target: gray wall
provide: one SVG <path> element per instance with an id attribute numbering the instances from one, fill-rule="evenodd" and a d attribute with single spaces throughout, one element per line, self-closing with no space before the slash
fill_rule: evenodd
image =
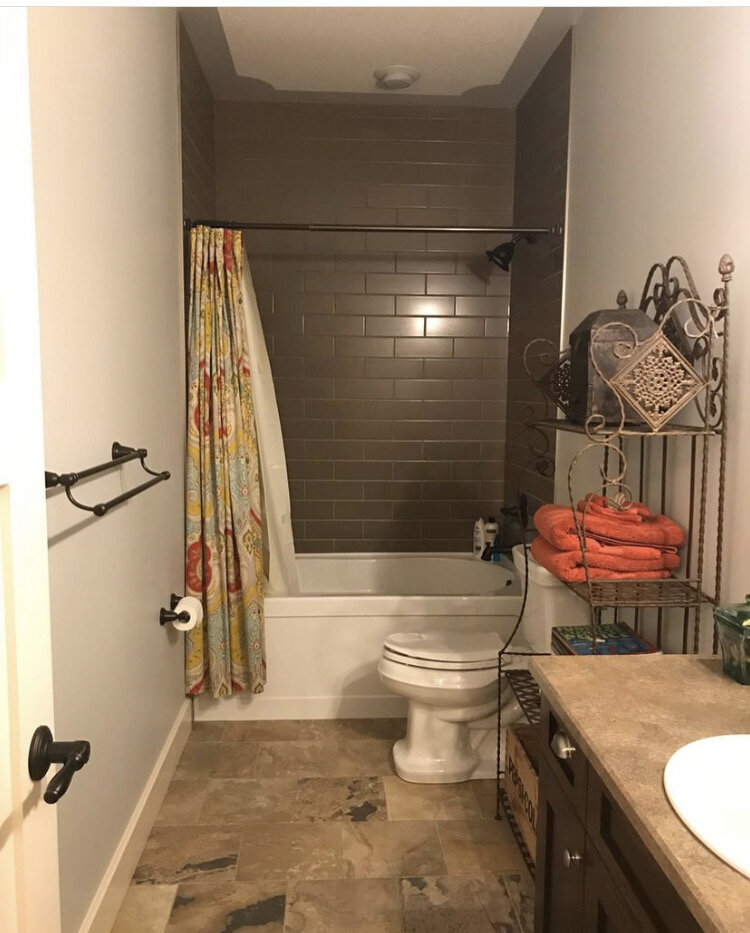
<path id="1" fill-rule="evenodd" d="M 180 20 L 179 35 L 181 130 L 182 152 L 183 216 L 195 219 L 210 219 L 215 213 L 214 103 L 213 97 L 186 30 Z"/>
<path id="2" fill-rule="evenodd" d="M 183 586 L 183 443 L 185 419 L 182 316 L 177 25 L 174 9 L 59 8 L 29 10 L 29 41 L 46 467 L 62 473 L 106 461 L 113 441 L 148 448 L 150 467 L 171 472 L 171 478 L 98 519 L 71 506 L 60 487 L 47 492 L 50 587 L 56 736 L 62 739 L 84 738 L 91 742 L 92 757 L 58 807 L 63 933 L 78 931 L 176 720 L 185 713 L 182 637 L 157 625 L 158 608 Z M 93 477 L 76 487 L 82 502 L 102 502 L 144 481 L 137 463 Z"/>
<path id="3" fill-rule="evenodd" d="M 473 518 L 496 510 L 503 499 L 503 483 L 509 278 L 487 264 L 482 251 L 503 237 L 439 234 L 307 234 L 265 232 L 246 236 L 278 393 L 290 477 L 296 546 L 301 551 L 469 549 Z M 515 114 L 499 110 L 367 107 L 219 102 L 216 106 L 217 216 L 230 219 L 436 225 L 509 224 L 512 217 Z"/>
<path id="4" fill-rule="evenodd" d="M 508 374 L 506 488 L 509 501 L 515 502 L 519 486 L 529 495 L 531 509 L 554 497 L 554 475 L 544 476 L 527 468 L 529 453 L 526 442 L 530 440 L 538 447 L 541 438 L 523 430 L 524 416 L 531 404 L 537 417 L 546 409 L 523 367 L 523 351 L 529 341 L 538 337 L 549 339 L 557 348 L 560 339 L 563 257 L 562 237 L 543 237 L 532 245 L 522 243 L 517 247 L 512 266 L 511 312 Z M 516 225 L 550 225 L 564 222 L 565 215 L 572 34 L 568 33 L 517 107 L 514 218 Z M 546 432 L 552 463 L 555 456 L 555 432 Z"/>

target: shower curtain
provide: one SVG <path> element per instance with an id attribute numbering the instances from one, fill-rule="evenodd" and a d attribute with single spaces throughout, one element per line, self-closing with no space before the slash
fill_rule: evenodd
<path id="1" fill-rule="evenodd" d="M 188 327 L 188 400 L 186 470 L 186 592 L 203 600 L 204 622 L 186 634 L 186 692 L 191 696 L 208 690 L 215 697 L 224 697 L 242 689 L 262 693 L 266 678 L 264 635 L 262 526 L 259 458 L 248 351 L 247 325 L 242 300 L 243 249 L 240 232 L 196 226 L 191 232 L 191 259 Z"/>

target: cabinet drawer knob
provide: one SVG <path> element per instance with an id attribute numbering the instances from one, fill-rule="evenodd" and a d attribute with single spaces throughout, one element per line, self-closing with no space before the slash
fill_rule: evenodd
<path id="1" fill-rule="evenodd" d="M 576 750 L 571 741 L 565 733 L 561 731 L 557 731 L 554 735 L 550 744 L 552 750 L 556 757 L 565 760 L 572 758 Z"/>
<path id="2" fill-rule="evenodd" d="M 566 848 L 563 852 L 563 863 L 566 868 L 577 867 L 583 863 L 583 856 L 577 852 L 572 852 Z"/>

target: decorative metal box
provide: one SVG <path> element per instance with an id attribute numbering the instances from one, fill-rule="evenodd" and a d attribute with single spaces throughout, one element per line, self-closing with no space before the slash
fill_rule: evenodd
<path id="1" fill-rule="evenodd" d="M 622 290 L 617 297 L 618 309 L 602 310 L 590 314 L 570 334 L 570 372 L 568 416 L 571 421 L 584 425 L 592 414 L 599 416 L 608 424 L 619 423 L 622 411 L 618 398 L 608 385 L 628 361 L 629 352 L 635 344 L 641 344 L 657 332 L 658 326 L 640 309 L 626 309 L 627 297 Z M 626 403 L 624 409 L 625 421 L 642 421 L 642 415 Z"/>

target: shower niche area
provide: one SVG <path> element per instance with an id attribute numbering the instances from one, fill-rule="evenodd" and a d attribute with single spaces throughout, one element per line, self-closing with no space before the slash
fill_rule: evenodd
<path id="1" fill-rule="evenodd" d="M 387 592 L 394 573 L 356 555 L 470 555 L 474 521 L 515 505 L 521 488 L 534 505 L 551 500 L 553 476 L 521 472 L 528 457 L 510 442 L 528 418 L 529 395 L 521 350 L 533 335 L 559 340 L 564 220 L 571 37 L 566 35 L 515 108 L 434 105 L 408 101 L 344 102 L 263 98 L 225 99 L 183 25 L 181 40 L 184 219 L 228 226 L 263 224 L 265 229 L 244 229 L 243 238 L 270 363 L 284 446 L 294 547 L 298 569 L 292 592 L 271 584 L 266 598 L 268 668 L 276 673 L 259 697 L 233 697 L 219 708 L 200 696 L 197 715 L 226 718 L 231 704 L 238 718 L 398 715 L 401 701 L 379 685 L 375 663 L 384 634 L 445 624 L 458 596 L 463 624 L 480 631 L 517 612 L 518 588 L 505 567 L 497 585 L 469 580 L 470 568 L 409 563 L 426 582 L 418 592 Z M 537 237 L 516 241 L 511 263 L 491 261 L 486 252 L 513 241 L 517 229 L 538 231 Z M 310 555 L 319 555 L 315 579 L 335 581 L 313 592 L 300 583 L 311 579 Z M 311 651 L 331 661 L 305 683 Z M 335 225 L 335 231 L 283 228 Z"/>

